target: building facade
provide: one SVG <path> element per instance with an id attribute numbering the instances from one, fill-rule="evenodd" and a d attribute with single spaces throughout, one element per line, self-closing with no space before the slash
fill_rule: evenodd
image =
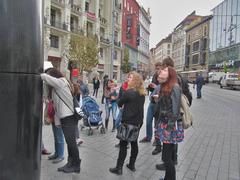
<path id="1" fill-rule="evenodd" d="M 138 60 L 137 64 L 138 68 L 137 68 L 139 72 L 145 73 L 148 72 L 149 67 L 150 55 L 149 46 L 150 30 L 151 18 L 150 13 L 150 9 L 148 9 L 148 13 L 143 7 L 141 7 L 139 13 L 139 18 L 138 33 L 139 38 L 137 39 L 138 45 Z"/>
<path id="2" fill-rule="evenodd" d="M 207 70 L 208 68 L 209 47 L 209 26 L 212 16 L 205 16 L 194 20 L 188 27 L 187 25 L 186 34 L 186 48 L 185 55 L 186 53 L 185 62 L 185 70 L 189 71 L 194 70 Z"/>
<path id="3" fill-rule="evenodd" d="M 185 70 L 185 55 L 186 37 L 186 28 L 190 23 L 198 18 L 200 18 L 200 16 L 196 15 L 196 12 L 194 11 L 184 19 L 181 23 L 177 25 L 172 34 L 172 58 L 173 58 L 176 70 L 180 72 Z"/>
<path id="4" fill-rule="evenodd" d="M 118 78 L 119 76 L 121 57 L 121 21 L 122 14 L 121 1 L 103 0 L 45 0 L 44 5 L 44 60 L 51 61 L 53 65 L 67 75 L 70 73 L 68 69 L 69 64 L 69 60 L 66 58 L 69 51 L 69 43 L 72 36 L 78 36 L 82 35 L 89 36 L 93 35 L 98 38 L 100 51 L 99 56 L 99 63 L 95 69 L 102 75 L 110 73 L 110 67 L 113 63 L 113 71 Z M 112 26 L 113 17 L 115 20 L 114 26 Z M 114 43 L 114 50 L 112 51 L 112 43 Z M 114 38 L 112 35 L 114 31 Z M 114 10 L 114 16 L 112 14 Z M 114 55 L 112 56 L 113 51 Z"/>
<path id="5" fill-rule="evenodd" d="M 163 60 L 164 59 L 168 57 L 172 57 L 172 35 L 171 33 L 168 37 L 163 39 L 156 45 L 155 50 L 155 61 L 158 62 L 162 62 Z"/>
<path id="6" fill-rule="evenodd" d="M 213 14 L 213 17 L 210 22 L 210 49 L 209 66 L 210 70 L 219 71 L 223 71 L 225 65 L 230 71 L 238 71 L 240 66 L 240 0 L 225 0 L 218 5 L 212 10 Z"/>
<path id="7" fill-rule="evenodd" d="M 123 5 L 122 24 L 122 42 L 124 46 L 125 49 L 126 47 L 129 51 L 129 61 L 131 64 L 132 69 L 135 70 L 137 69 L 138 61 L 138 50 L 140 34 L 139 23 L 139 15 L 140 7 L 137 1 L 135 0 L 123 0 Z"/>
<path id="8" fill-rule="evenodd" d="M 155 70 L 155 63 L 157 62 L 155 58 L 155 48 L 151 48 L 150 51 L 150 55 L 149 70 L 148 76 L 149 74 L 149 76 L 154 74 Z"/>

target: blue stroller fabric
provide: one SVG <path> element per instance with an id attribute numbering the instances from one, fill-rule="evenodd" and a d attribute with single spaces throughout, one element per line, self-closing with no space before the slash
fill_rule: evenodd
<path id="1" fill-rule="evenodd" d="M 89 125 L 94 124 L 98 124 L 103 121 L 102 120 L 100 108 L 96 101 L 92 97 L 88 96 L 82 99 L 82 110 L 87 117 L 88 121 L 91 124 Z"/>

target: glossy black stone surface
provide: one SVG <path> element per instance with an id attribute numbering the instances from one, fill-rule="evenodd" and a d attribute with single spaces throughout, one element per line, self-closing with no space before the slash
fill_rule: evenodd
<path id="1" fill-rule="evenodd" d="M 42 0 L 4 0 L 0 0 L 0 72 L 28 73 L 37 73 L 41 72 L 43 64 L 42 57 L 43 52 L 42 45 Z"/>
<path id="2" fill-rule="evenodd" d="M 0 132 L 0 140 L 1 144 L 0 151 L 0 180 L 38 180 L 40 175 L 40 160 L 41 154 L 40 150 L 41 142 L 42 105 L 42 98 L 41 94 L 42 90 L 42 84 L 39 75 L 23 75 L 0 73 L 0 115 L 1 119 Z"/>
<path id="3" fill-rule="evenodd" d="M 0 143 L 0 180 L 40 180 L 41 158 L 41 136 L 42 114 L 42 82 L 39 73 L 42 72 L 43 63 L 42 40 L 42 0 L 0 0 Z"/>

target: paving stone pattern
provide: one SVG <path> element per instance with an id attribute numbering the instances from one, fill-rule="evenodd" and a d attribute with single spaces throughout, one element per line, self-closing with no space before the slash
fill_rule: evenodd
<path id="1" fill-rule="evenodd" d="M 184 142 L 179 144 L 178 163 L 176 167 L 177 171 L 177 180 L 240 180 L 240 119 L 240 91 L 235 91 L 227 89 L 221 89 L 216 85 L 209 84 L 203 87 L 202 93 L 203 99 L 196 99 L 196 92 L 192 89 L 194 100 L 191 108 L 194 118 L 194 126 L 185 131 L 185 137 Z M 79 148 L 82 161 L 80 174 L 65 174 L 56 170 L 60 166 L 66 164 L 67 154 L 67 148 L 65 148 L 65 161 L 58 164 L 52 164 L 52 161 L 47 160 L 47 156 L 42 156 L 41 173 L 41 180 L 131 180 L 156 180 L 164 176 L 164 172 L 159 171 L 155 169 L 155 164 L 161 163 L 161 154 L 153 156 L 151 153 L 153 149 L 152 143 L 139 143 L 139 152 L 136 167 L 137 171 L 133 173 L 124 167 L 122 176 L 117 176 L 109 172 L 109 168 L 115 166 L 118 154 L 118 148 L 113 147 L 118 141 L 116 138 L 116 132 L 111 132 L 112 122 L 110 120 L 109 129 L 106 134 L 100 134 L 99 130 L 94 129 L 94 133 L 91 137 L 86 134 L 86 130 L 81 131 L 80 135 L 84 142 Z M 46 147 L 52 152 L 54 151 L 53 133 L 50 126 L 43 126 L 43 140 Z M 145 136 L 145 117 L 144 124 L 141 130 L 139 139 Z M 145 116 L 149 101 L 146 97 L 145 110 Z M 97 101 L 100 105 L 102 92 L 101 90 Z M 130 151 L 128 149 L 128 155 L 124 164 L 128 163 Z M 104 111 L 104 105 L 101 105 L 101 106 Z M 105 117 L 105 111 L 102 116 Z"/>

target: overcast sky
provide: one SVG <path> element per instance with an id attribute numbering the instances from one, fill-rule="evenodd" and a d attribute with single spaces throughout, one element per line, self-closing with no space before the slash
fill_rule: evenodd
<path id="1" fill-rule="evenodd" d="M 220 3 L 224 1 L 222 0 L 138 0 L 139 3 L 144 6 L 145 9 L 150 8 L 152 18 L 150 42 L 150 48 L 155 47 L 155 46 L 160 40 L 164 38 L 173 31 L 173 30 L 186 16 L 195 10 L 197 15 L 209 15 L 211 14 L 211 10 L 215 7 Z"/>

